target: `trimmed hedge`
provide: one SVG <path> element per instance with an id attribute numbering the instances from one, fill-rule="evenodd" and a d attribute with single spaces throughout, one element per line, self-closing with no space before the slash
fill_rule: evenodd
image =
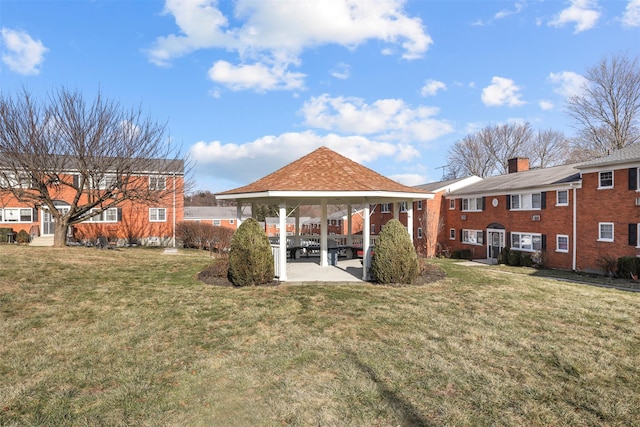
<path id="1" fill-rule="evenodd" d="M 375 247 L 375 254 L 372 261 L 371 269 L 372 279 L 376 282 L 384 284 L 409 284 L 413 283 L 420 273 L 419 265 L 416 251 L 405 227 L 397 219 L 391 219 L 384 227 L 378 237 Z"/>
<path id="2" fill-rule="evenodd" d="M 251 218 L 243 222 L 234 234 L 230 244 L 228 280 L 236 286 L 252 286 L 264 284 L 272 282 L 274 278 L 274 260 L 269 240 L 264 230 L 255 219 Z"/>
<path id="3" fill-rule="evenodd" d="M 454 259 L 462 259 L 471 260 L 472 258 L 471 250 L 469 249 L 463 249 L 459 250 L 454 250 L 451 254 L 451 258 Z"/>
<path id="4" fill-rule="evenodd" d="M 617 263 L 617 273 L 620 278 L 630 279 L 632 275 L 638 277 L 640 274 L 640 258 L 632 256 L 626 256 L 618 258 Z"/>
<path id="5" fill-rule="evenodd" d="M 0 243 L 7 243 L 8 241 L 8 234 L 14 234 L 14 232 L 12 228 L 0 228 Z"/>
<path id="6" fill-rule="evenodd" d="M 30 241 L 30 235 L 24 230 L 20 230 L 15 238 L 16 242 L 19 243 L 23 244 L 31 242 Z"/>

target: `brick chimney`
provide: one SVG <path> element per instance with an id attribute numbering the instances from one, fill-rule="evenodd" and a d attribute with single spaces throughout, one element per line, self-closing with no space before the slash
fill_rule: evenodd
<path id="1" fill-rule="evenodd" d="M 517 157 L 508 160 L 508 173 L 510 174 L 529 170 L 529 159 L 525 157 Z"/>

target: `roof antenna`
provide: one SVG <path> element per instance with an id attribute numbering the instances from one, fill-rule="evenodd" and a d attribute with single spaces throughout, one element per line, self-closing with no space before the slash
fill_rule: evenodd
<path id="1" fill-rule="evenodd" d="M 443 165 L 445 166 L 436 167 L 436 169 L 442 169 L 442 176 L 441 181 L 443 181 L 445 177 L 445 169 L 449 166 L 447 165 Z"/>

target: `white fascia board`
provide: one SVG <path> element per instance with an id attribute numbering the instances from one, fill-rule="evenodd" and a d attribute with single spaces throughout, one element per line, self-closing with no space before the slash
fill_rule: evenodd
<path id="1" fill-rule="evenodd" d="M 605 171 L 618 170 L 622 169 L 635 168 L 640 168 L 640 161 L 636 159 L 625 162 L 619 162 L 621 161 L 605 163 L 593 166 L 585 167 L 581 167 L 579 166 L 575 169 L 579 169 L 581 173 L 595 173 Z"/>
<path id="2" fill-rule="evenodd" d="M 353 199 L 390 199 L 417 200 L 434 199 L 434 193 L 395 192 L 379 191 L 265 191 L 267 192 L 243 193 L 223 195 L 217 195 L 216 197 L 221 200 L 230 200 L 271 199 Z"/>
<path id="3" fill-rule="evenodd" d="M 438 188 L 433 191 L 438 192 L 442 191 L 451 192 L 458 190 L 467 186 L 478 182 L 483 180 L 479 177 L 475 175 L 468 177 L 456 182 L 446 186 Z"/>

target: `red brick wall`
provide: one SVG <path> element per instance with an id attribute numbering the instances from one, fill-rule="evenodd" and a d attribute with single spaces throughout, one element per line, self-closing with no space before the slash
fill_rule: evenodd
<path id="1" fill-rule="evenodd" d="M 86 222 L 74 225 L 73 229 L 78 239 L 93 238 L 104 235 L 120 238 L 126 238 L 133 233 L 137 237 L 148 237 L 152 236 L 170 238 L 173 234 L 173 177 L 167 177 L 166 183 L 167 193 L 161 201 L 150 205 L 126 201 L 118 205 L 122 212 L 122 221 L 111 223 L 96 223 Z M 182 221 L 184 216 L 184 182 L 182 177 L 176 177 L 176 192 L 175 196 L 176 222 Z M 34 227 L 41 231 L 42 211 L 38 210 L 37 218 L 31 223 L 4 222 L 0 223 L 0 227 L 12 228 L 16 232 L 23 230 L 30 232 Z M 25 204 L 18 202 L 11 194 L 0 194 L 0 207 L 10 208 L 21 207 L 29 207 Z M 76 191 L 64 186 L 52 188 L 56 192 L 54 199 L 64 201 L 71 201 Z M 150 207 L 166 209 L 166 222 L 149 222 L 149 211 Z M 142 185 L 147 185 L 148 177 L 142 176 L 135 179 L 144 181 Z M 81 197 L 79 203 L 83 204 L 87 202 L 86 194 Z"/>
<path id="2" fill-rule="evenodd" d="M 461 212 L 461 200 L 456 200 L 456 210 L 449 210 L 449 200 L 445 200 L 444 206 L 446 210 L 446 228 L 443 233 L 440 241 L 442 245 L 448 246 L 451 251 L 461 249 L 470 249 L 474 258 L 487 258 L 486 231 L 490 224 L 497 223 L 505 227 L 505 232 L 539 233 L 546 236 L 545 265 L 551 268 L 572 269 L 572 263 L 571 253 L 573 244 L 572 237 L 572 213 L 573 193 L 569 190 L 569 206 L 556 206 L 556 191 L 546 191 L 546 209 L 516 211 L 507 209 L 506 195 L 491 196 L 485 198 L 485 210 L 481 212 Z M 460 242 L 462 229 L 485 231 L 485 242 L 481 245 Z M 569 252 L 563 253 L 556 251 L 556 234 L 569 235 Z M 453 227 L 456 231 L 455 240 L 449 240 L 449 231 Z M 533 221 L 531 216 L 540 215 L 540 221 Z M 506 247 L 511 246 L 506 234 Z M 498 202 L 497 206 L 492 205 L 495 198 Z M 466 220 L 461 219 L 466 216 Z"/>
<path id="3" fill-rule="evenodd" d="M 582 188 L 579 192 L 578 199 L 578 211 L 577 220 L 580 243 L 577 249 L 577 269 L 584 271 L 602 271 L 598 259 L 603 256 L 617 258 L 623 256 L 640 256 L 640 249 L 628 244 L 628 223 L 640 223 L 640 207 L 635 206 L 635 199 L 640 196 L 639 192 L 628 189 L 628 169 L 614 170 L 614 189 L 598 189 L 599 174 L 596 172 L 583 174 Z M 614 242 L 598 242 L 600 222 L 614 222 Z"/>

